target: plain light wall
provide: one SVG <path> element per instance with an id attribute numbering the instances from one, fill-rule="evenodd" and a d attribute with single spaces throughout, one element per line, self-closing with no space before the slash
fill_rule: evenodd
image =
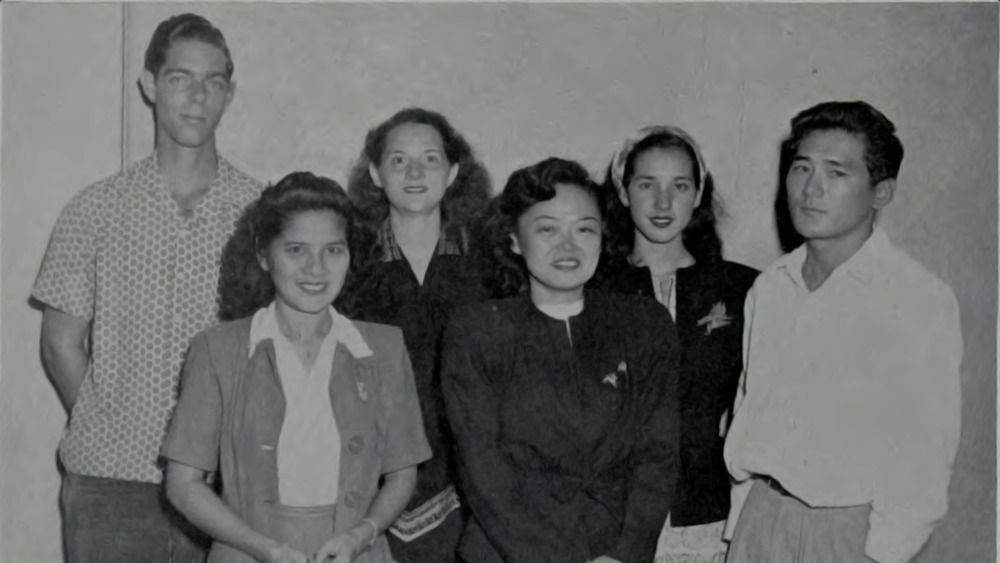
<path id="1" fill-rule="evenodd" d="M 729 216 L 722 226 L 727 257 L 761 268 L 779 255 L 772 215 L 779 143 L 794 112 L 826 99 L 865 99 L 894 120 L 906 150 L 896 199 L 881 219 L 891 237 L 952 286 L 960 302 L 965 341 L 963 435 L 951 489 L 951 511 L 918 561 L 994 561 L 997 259 L 997 7 L 992 4 L 903 5 L 587 4 L 185 4 L 128 4 L 123 27 L 113 32 L 108 22 L 91 29 L 105 30 L 117 50 L 104 58 L 124 60 L 124 84 L 107 60 L 79 48 L 62 53 L 48 44 L 13 69 L 4 68 L 4 334 L 0 460 L 16 459 L 16 472 L 1 471 L 0 561 L 57 561 L 58 519 L 53 504 L 58 484 L 53 453 L 63 419 L 38 362 L 37 331 L 40 315 L 24 304 L 56 214 L 67 199 L 86 184 L 115 171 L 122 150 L 128 162 L 145 156 L 152 148 L 153 122 L 136 86 L 148 37 L 161 19 L 186 10 L 203 14 L 223 29 L 235 58 L 237 94 L 218 131 L 220 150 L 232 163 L 266 182 L 293 170 L 309 170 L 344 181 L 368 130 L 403 106 L 421 105 L 444 112 L 474 146 L 500 189 L 510 171 L 552 155 L 578 159 L 598 176 L 625 135 L 652 122 L 685 126 L 701 142 Z M 74 88 L 51 91 L 34 77 L 21 85 L 22 95 L 8 100 L 9 80 L 25 80 L 40 60 L 57 68 L 108 64 L 108 71 L 81 78 L 94 93 L 124 89 L 125 97 L 82 99 Z M 30 37 L 67 8 L 20 7 L 5 15 L 5 28 L 36 26 L 4 38 L 5 56 L 44 41 Z M 66 126 L 75 119 L 100 123 L 114 146 L 88 145 L 84 155 L 58 149 L 90 138 Z M 54 107 L 70 107 L 74 115 L 45 127 L 7 128 L 8 115 L 16 111 L 28 124 Z M 91 115 L 124 101 L 124 141 L 117 146 L 119 117 Z M 33 156 L 7 171 L 11 141 Z M 27 499 L 43 504 L 27 514 L 17 508 Z M 64 171 L 47 169 L 57 156 L 68 163 Z M 72 10 L 106 13 L 117 8 L 87 6 Z M 46 410 L 24 404 L 25 395 L 46 405 Z M 22 201 L 35 215 L 10 210 Z M 7 232 L 28 233 L 14 244 Z M 20 540 L 31 529 L 33 542 Z"/>
<path id="2" fill-rule="evenodd" d="M 41 366 L 38 347 L 41 314 L 28 306 L 29 293 L 53 224 L 63 205 L 83 186 L 119 169 L 122 153 L 122 7 L 118 5 L 38 5 L 10 4 L 3 6 L 3 80 L 2 165 L 0 203 L 2 210 L 2 279 L 0 399 L 0 559 L 3 563 L 58 562 L 61 556 L 58 502 L 59 481 L 55 452 L 66 415 Z"/>

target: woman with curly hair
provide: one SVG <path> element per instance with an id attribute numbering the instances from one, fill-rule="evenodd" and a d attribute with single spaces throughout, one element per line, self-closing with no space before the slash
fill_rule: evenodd
<path id="1" fill-rule="evenodd" d="M 741 352 L 744 299 L 758 272 L 748 267 L 722 259 L 722 245 L 717 233 L 713 182 L 697 144 L 685 131 L 668 125 L 643 128 L 614 155 L 604 186 L 608 204 L 609 238 L 605 260 L 592 285 L 597 290 L 652 297 L 669 310 L 676 323 L 681 349 L 679 390 L 681 423 L 680 472 L 674 505 L 661 536 L 656 563 L 722 563 L 726 557 L 722 533 L 729 506 L 729 477 L 722 455 L 728 410 L 733 403 L 742 366 Z"/>
<path id="2" fill-rule="evenodd" d="M 470 563 L 635 563 L 651 561 L 662 524 L 671 506 L 677 462 L 676 335 L 667 310 L 649 306 L 643 298 L 583 291 L 598 265 L 602 238 L 601 192 L 582 167 L 574 162 L 552 158 L 513 173 L 496 202 L 495 250 L 510 298 L 465 306 L 453 315 L 444 336 L 442 381 L 449 418 L 456 439 L 460 484 L 472 514 L 461 539 L 460 557 Z"/>
<path id="3" fill-rule="evenodd" d="M 416 482 L 416 465 L 432 455 L 424 434 L 410 362 L 399 328 L 352 320 L 331 306 L 349 274 L 357 243 L 355 213 L 347 194 L 334 181 L 298 171 L 269 188 L 245 212 L 226 250 L 220 287 L 223 315 L 238 318 L 196 335 L 187 356 L 179 400 L 161 453 L 168 461 L 165 486 L 168 499 L 193 523 L 215 539 L 209 563 L 303 563 L 329 560 L 365 563 L 389 563 L 393 561 L 383 532 L 406 506 Z M 205 475 L 217 471 L 221 478 L 221 499 L 205 482 Z"/>
<path id="4" fill-rule="evenodd" d="M 445 422 L 440 389 L 440 338 L 447 317 L 456 305 L 485 299 L 480 263 L 474 254 L 478 217 L 490 198 L 490 181 L 484 166 L 477 161 L 470 146 L 442 115 L 423 108 L 404 109 L 368 132 L 362 154 L 351 174 L 348 188 L 360 211 L 367 242 L 364 272 L 345 292 L 343 304 L 359 318 L 402 327 L 413 363 L 421 407 L 434 457 L 419 467 L 417 487 L 409 506 L 389 531 L 393 555 L 402 563 L 450 563 L 453 559 L 464 516 L 456 489 L 449 434 Z"/>

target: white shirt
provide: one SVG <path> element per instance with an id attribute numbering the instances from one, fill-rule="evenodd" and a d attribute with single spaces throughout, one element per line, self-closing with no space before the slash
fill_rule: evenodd
<path id="1" fill-rule="evenodd" d="M 277 446 L 278 492 L 281 504 L 292 506 L 318 506 L 334 504 L 337 498 L 340 461 L 341 440 L 334 416 L 329 388 L 332 367 L 338 342 L 344 343 L 355 357 L 364 357 L 372 354 L 360 333 L 351 321 L 330 307 L 331 327 L 311 368 L 307 370 L 303 365 L 294 347 L 280 330 L 275 313 L 275 303 L 257 312 L 251 322 L 250 339 L 251 357 L 258 342 L 270 338 L 274 345 L 276 365 L 285 401 L 285 414 Z"/>
<path id="2" fill-rule="evenodd" d="M 657 301 L 666 307 L 676 321 L 676 272 L 663 276 L 658 276 L 651 274 L 652 282 Z"/>
<path id="3" fill-rule="evenodd" d="M 937 521 L 946 513 L 950 473 L 959 440 L 961 415 L 960 370 L 963 348 L 957 303 L 950 288 L 894 246 L 879 228 L 863 246 L 812 293 L 806 287 L 801 272 L 806 253 L 804 246 L 776 261 L 759 277 L 747 297 L 744 338 L 744 367 L 734 407 L 734 419 L 725 444 L 725 461 L 736 482 L 725 537 L 730 539 L 755 474 L 773 477 L 792 494 L 814 508 L 872 504 L 865 554 L 881 563 L 901 563 L 909 560 L 924 544 Z"/>

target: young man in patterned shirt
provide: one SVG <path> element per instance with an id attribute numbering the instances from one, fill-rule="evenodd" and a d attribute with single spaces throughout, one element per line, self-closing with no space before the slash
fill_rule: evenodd
<path id="1" fill-rule="evenodd" d="M 41 343 L 43 362 L 71 418 L 58 450 L 65 473 L 61 495 L 66 556 L 69 563 L 202 561 L 204 554 L 176 514 L 169 514 L 161 497 L 158 452 L 176 397 L 180 368 L 191 337 L 215 323 L 217 282 L 221 251 L 244 207 L 258 196 L 262 185 L 228 163 L 216 152 L 215 129 L 234 95 L 233 63 L 222 33 L 203 17 L 185 13 L 160 22 L 147 49 L 141 87 L 155 109 L 157 146 L 150 156 L 78 193 L 62 211 L 53 233 L 31 296 L 45 305 Z"/>

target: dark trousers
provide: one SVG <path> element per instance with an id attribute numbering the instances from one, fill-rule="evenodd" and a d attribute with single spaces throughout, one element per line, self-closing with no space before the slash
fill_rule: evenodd
<path id="1" fill-rule="evenodd" d="M 205 563 L 208 540 L 170 506 L 164 497 L 162 486 L 158 484 L 89 477 L 66 472 L 59 497 L 63 514 L 63 537 L 67 563 Z"/>
<path id="2" fill-rule="evenodd" d="M 729 549 L 727 563 L 876 563 L 863 553 L 868 530 L 869 505 L 840 508 L 812 508 L 780 488 L 779 484 L 770 485 L 763 480 L 756 480 L 741 511 Z"/>

